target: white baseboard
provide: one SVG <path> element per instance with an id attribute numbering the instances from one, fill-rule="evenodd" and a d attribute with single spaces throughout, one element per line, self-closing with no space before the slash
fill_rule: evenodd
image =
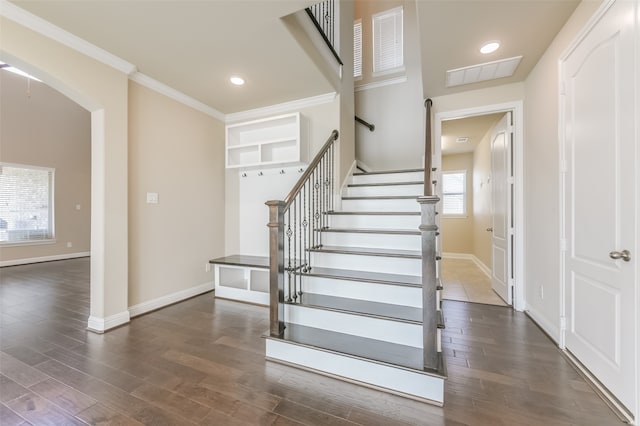
<path id="1" fill-rule="evenodd" d="M 345 193 L 347 186 L 351 181 L 353 173 L 357 170 L 357 162 L 358 161 L 354 160 L 348 171 L 344 180 L 341 184 L 339 193 L 334 194 L 334 210 L 341 210 L 341 203 L 342 199 L 341 196 Z"/>
<path id="2" fill-rule="evenodd" d="M 487 277 L 491 278 L 491 269 L 473 254 L 457 253 L 449 253 L 443 252 L 442 256 L 443 258 L 458 259 L 472 260 Z"/>
<path id="3" fill-rule="evenodd" d="M 39 257 L 8 260 L 4 261 L 0 261 L 0 267 L 13 266 L 45 262 L 78 258 L 90 256 L 90 252 L 81 252 L 77 253 L 71 253 Z"/>
<path id="4" fill-rule="evenodd" d="M 357 160 L 357 168 L 359 168 L 365 171 L 365 172 L 369 172 L 373 171 L 373 168 L 372 168 L 361 161 L 362 160 Z"/>
<path id="5" fill-rule="evenodd" d="M 212 281 L 167 295 L 131 306 L 128 310 L 128 312 L 132 318 L 164 307 L 198 295 L 210 291 L 214 289 L 214 282 Z"/>
<path id="6" fill-rule="evenodd" d="M 89 317 L 87 326 L 88 330 L 99 333 L 103 333 L 111 329 L 127 323 L 130 321 L 130 316 L 129 311 L 124 311 L 117 314 L 112 315 L 108 317 L 104 318 L 92 316 Z"/>
<path id="7" fill-rule="evenodd" d="M 553 324 L 538 311 L 528 304 L 526 303 L 525 312 L 539 327 L 543 329 L 546 334 L 557 344 L 559 343 L 560 333 L 559 327 Z"/>

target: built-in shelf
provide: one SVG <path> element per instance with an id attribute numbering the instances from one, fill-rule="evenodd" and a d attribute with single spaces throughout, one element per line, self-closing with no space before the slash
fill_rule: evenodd
<path id="1" fill-rule="evenodd" d="M 302 130 L 302 118 L 299 112 L 247 122 L 226 125 L 226 168 L 241 168 L 271 165 L 306 163 L 307 159 L 307 149 L 308 139 Z"/>

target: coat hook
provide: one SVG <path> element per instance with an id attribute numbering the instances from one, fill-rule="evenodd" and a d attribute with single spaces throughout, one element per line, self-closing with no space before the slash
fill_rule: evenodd
<path id="1" fill-rule="evenodd" d="M 243 177 L 247 177 L 247 174 L 246 173 L 242 173 L 241 177 L 242 176 Z"/>
<path id="2" fill-rule="evenodd" d="M 263 176 L 263 172 L 261 171 L 259 171 L 258 174 L 258 176 Z"/>
<path id="3" fill-rule="evenodd" d="M 300 173 L 301 173 L 305 170 L 303 168 L 299 168 L 298 171 Z"/>
<path id="4" fill-rule="evenodd" d="M 280 174 L 285 174 L 285 172 L 286 171 L 282 170 L 281 169 Z"/>

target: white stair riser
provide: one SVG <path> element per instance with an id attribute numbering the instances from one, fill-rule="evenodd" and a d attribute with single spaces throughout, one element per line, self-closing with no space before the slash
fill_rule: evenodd
<path id="1" fill-rule="evenodd" d="M 349 247 L 360 247 L 383 248 L 393 249 L 416 250 L 421 250 L 421 235 L 415 235 L 383 234 L 365 233 L 333 232 L 322 232 L 322 245 Z"/>
<path id="2" fill-rule="evenodd" d="M 272 339 L 266 339 L 266 358 L 308 368 L 321 373 L 345 378 L 359 382 L 365 385 L 388 389 L 392 391 L 427 400 L 437 405 L 442 405 L 444 396 L 444 379 L 417 373 L 411 371 L 354 358 Z"/>
<path id="3" fill-rule="evenodd" d="M 347 187 L 344 196 L 391 196 L 395 195 L 402 196 L 406 195 L 419 196 L 423 195 L 423 184 L 419 185 L 401 185 L 379 186 L 349 187 Z"/>
<path id="4" fill-rule="evenodd" d="M 362 316 L 329 310 L 312 308 L 298 305 L 285 304 L 285 322 L 342 333 L 364 337 L 413 347 L 422 348 L 422 335 L 423 331 L 421 325 L 370 317 Z"/>
<path id="5" fill-rule="evenodd" d="M 356 200 L 342 199 L 342 210 L 347 211 L 381 211 L 404 212 L 420 212 L 420 205 L 416 199 L 354 199 Z"/>
<path id="6" fill-rule="evenodd" d="M 400 286 L 396 285 L 326 278 L 322 277 L 303 277 L 302 286 L 304 293 L 309 294 L 309 293 L 362 300 L 420 308 L 422 307 L 422 289 L 417 287 Z"/>
<path id="7" fill-rule="evenodd" d="M 421 217 L 417 215 L 359 215 L 330 215 L 329 220 L 331 227 L 338 228 L 378 229 L 402 229 L 417 230 L 420 225 Z"/>
<path id="8" fill-rule="evenodd" d="M 408 275 L 422 275 L 422 259 L 378 256 L 356 255 L 337 253 L 325 253 L 313 252 L 311 258 L 311 265 L 315 267 L 321 267 L 341 269 L 346 269 L 395 274 Z"/>
<path id="9" fill-rule="evenodd" d="M 381 174 L 374 174 L 356 175 L 352 176 L 352 184 L 378 183 L 397 182 L 420 181 L 424 181 L 424 171 L 418 172 L 389 173 Z"/>

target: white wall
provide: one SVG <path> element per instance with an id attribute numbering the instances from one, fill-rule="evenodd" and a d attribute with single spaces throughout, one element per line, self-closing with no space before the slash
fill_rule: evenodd
<path id="1" fill-rule="evenodd" d="M 89 112 L 62 94 L 43 83 L 1 70 L 0 75 L 0 162 L 55 168 L 54 199 L 54 213 L 55 243 L 1 246 L 0 264 L 13 264 L 36 260 L 88 254 L 90 249 L 91 189 L 91 116 Z"/>
<path id="2" fill-rule="evenodd" d="M 424 117 L 425 113 L 422 83 L 416 9 L 415 1 L 404 0 L 372 1 L 359 0 L 355 2 L 355 19 L 362 19 L 363 33 L 363 78 L 355 83 L 355 115 L 377 126 L 373 133 L 359 123 L 355 129 L 357 159 L 373 170 L 385 170 L 415 168 L 421 167 L 424 153 Z M 372 48 L 372 14 L 403 5 L 404 11 L 404 52 L 405 72 L 375 77 L 371 74 L 373 69 Z M 406 77 L 406 81 L 399 83 L 375 88 L 375 84 L 399 78 Z"/>
<path id="3" fill-rule="evenodd" d="M 300 177 L 299 168 L 307 169 L 305 164 L 296 166 L 286 165 L 264 168 L 236 169 L 227 169 L 225 175 L 225 255 L 239 254 L 264 256 L 268 255 L 268 208 L 264 202 L 271 200 L 283 200 Z M 309 146 L 309 161 L 313 158 L 328 138 L 332 131 L 340 127 L 340 99 L 336 98 L 331 102 L 315 106 L 292 110 L 287 112 L 299 111 L 307 129 L 305 138 Z M 279 111 L 279 115 L 288 111 Z M 279 174 L 282 169 L 286 174 Z M 342 137 L 338 143 L 343 143 Z"/>
<path id="4" fill-rule="evenodd" d="M 473 162 L 473 195 L 474 199 L 473 210 L 474 223 L 473 230 L 473 254 L 479 260 L 488 268 L 492 266 L 491 257 L 492 233 L 486 231 L 486 229 L 492 226 L 492 208 L 491 163 L 491 150 L 490 143 L 494 125 L 486 133 L 474 151 Z"/>
<path id="5" fill-rule="evenodd" d="M 599 1 L 583 1 L 578 7 L 528 77 L 525 83 L 526 100 L 525 107 L 525 148 L 524 152 L 525 170 L 525 245 L 526 267 L 525 271 L 527 308 L 533 317 L 558 341 L 559 335 L 560 305 L 560 253 L 559 249 L 560 229 L 560 195 L 558 119 L 559 121 L 558 62 L 560 57 L 599 6 Z M 544 288 L 544 299 L 540 297 L 540 287 Z"/>

